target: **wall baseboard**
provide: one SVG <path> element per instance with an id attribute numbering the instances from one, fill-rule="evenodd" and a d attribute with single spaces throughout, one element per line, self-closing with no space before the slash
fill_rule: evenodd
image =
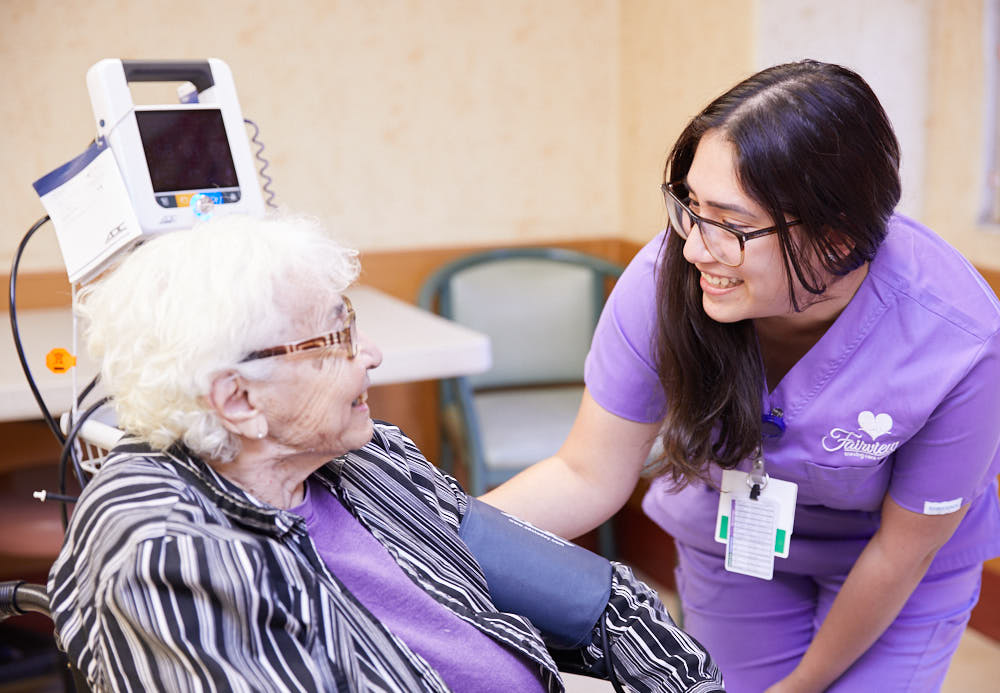
<path id="1" fill-rule="evenodd" d="M 403 300 L 415 301 L 421 285 L 437 268 L 450 261 L 469 253 L 498 246 L 475 246 L 469 245 L 443 248 L 369 251 L 361 253 L 362 272 L 360 282 L 374 287 Z M 44 272 L 24 273 L 18 279 L 17 296 L 19 309 L 26 309 L 69 306 L 71 301 L 71 288 L 63 271 Z M 639 243 L 613 238 L 596 238 L 576 241 L 555 241 L 551 243 L 533 243 L 529 245 L 561 247 L 591 254 L 624 265 L 642 248 Z M 1000 270 L 979 267 L 979 271 L 996 293 L 1000 296 Z M 3 287 L 9 284 L 9 274 L 5 273 L 0 276 Z"/>
<path id="2" fill-rule="evenodd" d="M 72 290 L 65 272 L 57 271 L 50 272 L 20 273 L 17 279 L 16 296 L 18 310 L 25 310 L 62 307 L 67 307 L 71 305 Z M 1 286 L 8 287 L 10 278 L 9 273 L 0 275 Z M 7 303 L 3 308 L 7 311 Z"/>

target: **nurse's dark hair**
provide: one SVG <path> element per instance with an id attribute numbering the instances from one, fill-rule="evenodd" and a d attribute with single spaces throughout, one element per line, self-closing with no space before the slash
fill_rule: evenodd
<path id="1" fill-rule="evenodd" d="M 768 68 L 750 77 L 715 99 L 687 124 L 668 157 L 663 182 L 684 182 L 702 136 L 711 131 L 721 134 L 734 146 L 738 179 L 745 193 L 767 211 L 776 224 L 793 309 L 802 310 L 793 288 L 797 282 L 812 296 L 806 303 L 822 300 L 825 272 L 843 276 L 874 257 L 887 232 L 888 221 L 900 197 L 899 146 L 891 125 L 874 92 L 858 74 L 841 66 L 806 60 Z M 683 240 L 668 232 L 659 267 L 655 355 L 659 377 L 667 397 L 668 407 L 662 435 L 664 453 L 646 472 L 670 475 L 677 489 L 696 479 L 705 479 L 712 464 L 732 469 L 760 444 L 762 388 L 766 378 L 752 321 L 721 324 L 708 317 L 703 308 L 698 269 L 683 258 Z M 799 220 L 793 236 L 785 222 L 786 216 Z"/>

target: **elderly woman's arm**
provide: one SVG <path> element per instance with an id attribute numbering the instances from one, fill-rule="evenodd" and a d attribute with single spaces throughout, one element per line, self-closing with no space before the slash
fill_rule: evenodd
<path id="1" fill-rule="evenodd" d="M 656 593 L 648 586 L 636 578 L 627 566 L 612 562 L 610 599 L 604 611 L 610 648 L 619 680 L 632 691 L 683 692 L 705 693 L 723 690 L 721 674 L 704 648 L 674 623 Z M 401 434 L 399 442 L 417 493 L 458 531 L 460 522 L 470 507 L 470 499 L 455 479 L 430 464 L 410 439 Z M 575 650 L 548 649 L 562 671 L 590 675 L 607 676 L 599 622 L 592 630 L 589 642 Z M 542 530 L 532 529 L 531 534 L 550 535 L 554 545 L 564 542 Z M 533 601 L 527 594 L 526 602 Z"/>
<path id="2" fill-rule="evenodd" d="M 308 652 L 298 615 L 260 588 L 267 584 L 268 568 L 254 548 L 238 541 L 227 544 L 184 535 L 159 537 L 140 543 L 128 563 L 120 568 L 99 599 L 100 661 L 97 688 L 119 690 L 186 690 L 219 689 L 238 691 L 294 690 L 311 691 L 327 690 L 332 678 Z"/>
<path id="3" fill-rule="evenodd" d="M 638 580 L 626 565 L 613 563 L 611 596 L 604 614 L 614 669 L 620 682 L 630 690 L 645 692 L 653 691 L 706 693 L 724 690 L 722 676 L 714 662 L 701 645 L 673 622 L 656 593 L 642 581 Z M 551 650 L 560 670 L 574 673 L 605 676 L 608 670 L 604 655 L 599 624 L 593 630 L 590 643 L 579 651 Z"/>

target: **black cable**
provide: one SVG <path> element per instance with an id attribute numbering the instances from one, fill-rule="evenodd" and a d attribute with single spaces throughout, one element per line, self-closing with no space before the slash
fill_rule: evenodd
<path id="1" fill-rule="evenodd" d="M 16 283 L 19 263 L 24 250 L 32 235 L 51 218 L 47 215 L 37 221 L 25 235 L 18 247 L 13 259 L 9 280 L 9 315 L 16 352 L 30 389 L 47 425 L 60 444 L 65 443 L 65 438 L 44 402 L 33 378 L 25 356 L 18 329 L 16 313 Z"/>
<path id="2" fill-rule="evenodd" d="M 82 405 L 86 397 L 95 387 L 99 381 L 100 374 L 96 374 L 78 396 L 76 402 L 78 408 Z M 82 478 L 79 468 L 79 462 L 75 454 L 75 447 L 72 456 L 78 479 Z M 68 425 L 72 425 L 72 412 L 69 413 Z M 76 437 L 67 436 L 67 445 Z M 107 402 L 109 398 L 105 397 L 97 406 Z M 89 414 L 84 417 L 84 421 L 89 415 Z"/>
<path id="3" fill-rule="evenodd" d="M 600 619 L 600 625 L 602 648 L 609 681 L 617 693 L 625 693 L 618 679 L 614 666 L 614 661 L 609 644 L 606 623 L 606 618 L 603 613 Z"/>
<path id="4" fill-rule="evenodd" d="M 43 490 L 39 492 L 36 492 L 35 496 L 40 502 L 55 501 L 66 503 L 76 503 L 79 497 L 54 493 Z"/>
<path id="5" fill-rule="evenodd" d="M 98 373 L 80 393 L 77 398 L 77 408 L 81 405 L 86 397 L 94 388 L 99 381 L 99 375 Z"/>
<path id="6" fill-rule="evenodd" d="M 79 419 L 72 423 L 72 427 L 68 433 L 62 451 L 60 458 L 60 469 L 67 465 L 67 457 L 73 460 L 75 473 L 82 489 L 86 484 L 79 458 L 76 454 L 74 445 L 80 429 L 85 422 L 101 407 L 111 400 L 109 397 L 103 397 L 95 402 L 81 415 Z M 60 492 L 65 494 L 65 488 L 61 488 Z"/>
<path id="7" fill-rule="evenodd" d="M 87 484 L 81 465 L 74 448 L 74 443 L 83 424 L 101 407 L 109 401 L 110 397 L 103 397 L 94 403 L 72 424 L 62 448 L 59 463 L 59 492 L 62 497 L 67 494 L 66 481 L 68 462 L 72 458 L 75 474 L 82 490 Z M 61 513 L 64 531 L 68 528 L 68 518 L 67 501 L 61 499 Z"/>

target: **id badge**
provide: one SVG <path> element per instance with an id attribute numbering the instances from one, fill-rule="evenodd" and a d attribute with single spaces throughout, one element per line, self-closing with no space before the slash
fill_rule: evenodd
<path id="1" fill-rule="evenodd" d="M 770 580 L 773 576 L 774 557 L 787 558 L 789 551 L 797 494 L 797 484 L 769 477 L 756 499 L 751 499 L 749 474 L 738 470 L 723 470 L 720 499 L 715 532 L 715 540 L 726 545 L 725 568 L 730 571 Z"/>

